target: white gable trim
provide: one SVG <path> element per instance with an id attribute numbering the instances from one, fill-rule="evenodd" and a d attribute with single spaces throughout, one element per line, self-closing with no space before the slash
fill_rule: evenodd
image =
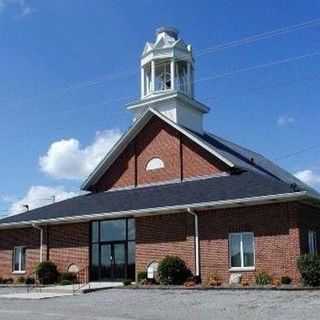
<path id="1" fill-rule="evenodd" d="M 84 182 L 81 187 L 82 190 L 88 190 L 90 186 L 97 182 L 112 164 L 125 149 L 130 142 L 134 139 L 152 117 L 154 114 L 169 125 L 173 127 L 177 130 L 196 143 L 227 165 L 228 167 L 233 168 L 234 164 L 226 158 L 221 155 L 208 144 L 202 141 L 197 137 L 175 123 L 159 112 L 151 108 L 149 108 L 119 140 L 111 149 L 104 158 L 95 169 Z"/>

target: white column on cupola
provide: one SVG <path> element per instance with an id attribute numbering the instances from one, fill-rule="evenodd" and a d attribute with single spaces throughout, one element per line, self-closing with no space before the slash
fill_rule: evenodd
<path id="1" fill-rule="evenodd" d="M 151 62 L 151 92 L 153 93 L 155 90 L 155 62 L 153 59 Z"/>
<path id="2" fill-rule="evenodd" d="M 144 66 L 142 66 L 141 69 L 141 98 L 143 98 L 144 97 L 146 93 L 145 92 L 145 73 Z"/>
<path id="3" fill-rule="evenodd" d="M 187 62 L 187 94 L 190 96 L 192 96 L 192 82 L 191 67 L 192 67 L 190 62 Z"/>
<path id="4" fill-rule="evenodd" d="M 173 58 L 170 63 L 170 78 L 171 86 L 171 90 L 175 90 L 175 61 Z"/>

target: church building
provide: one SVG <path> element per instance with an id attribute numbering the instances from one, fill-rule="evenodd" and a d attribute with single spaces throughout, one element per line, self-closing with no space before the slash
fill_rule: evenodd
<path id="1" fill-rule="evenodd" d="M 175 255 L 183 259 L 194 275 L 200 277 L 204 283 L 210 274 L 215 274 L 224 282 L 228 282 L 232 274 L 239 273 L 246 282 L 253 283 L 258 272 L 264 271 L 275 277 L 289 276 L 297 284 L 300 278 L 296 263 L 299 256 L 307 252 L 316 253 L 320 248 L 320 194 L 260 154 L 226 140 L 205 130 L 203 120 L 210 109 L 194 97 L 194 60 L 191 45 L 187 45 L 179 36 L 176 29 L 162 27 L 157 30 L 155 42 L 146 42 L 141 58 L 141 86 L 140 99 L 129 104 L 127 108 L 133 115 L 133 123 L 84 182 L 82 188 L 87 194 L 5 218 L 0 220 L 0 278 L 13 278 L 30 276 L 39 262 L 49 260 L 56 264 L 60 272 L 87 270 L 89 281 L 118 281 L 126 279 L 135 280 L 139 271 L 146 271 L 151 264 L 155 265 L 167 255 Z"/>

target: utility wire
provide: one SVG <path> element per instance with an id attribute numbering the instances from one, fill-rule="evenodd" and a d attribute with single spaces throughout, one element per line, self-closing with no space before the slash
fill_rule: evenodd
<path id="1" fill-rule="evenodd" d="M 195 57 L 199 57 L 204 55 L 211 54 L 231 48 L 237 47 L 248 44 L 282 35 L 308 28 L 315 27 L 320 25 L 320 18 L 315 19 L 311 20 L 305 22 L 261 33 L 251 36 L 209 47 L 199 50 L 199 52 L 195 54 Z M 106 81 L 115 80 L 119 80 L 125 77 L 129 77 L 134 76 L 138 74 L 138 72 L 133 71 L 131 72 L 120 72 L 112 74 L 108 73 L 96 79 L 77 83 L 72 85 L 66 86 L 65 88 L 57 89 L 54 93 L 50 92 L 49 96 L 61 93 L 62 94 L 68 93 L 74 90 L 83 89 L 88 87 L 92 87 L 102 83 Z M 21 102 L 24 101 L 33 100 L 35 97 L 31 97 L 25 98 L 19 101 Z M 189 56 L 187 55 L 180 57 L 183 58 Z"/>
<path id="2" fill-rule="evenodd" d="M 315 56 L 320 55 L 320 50 L 309 54 L 306 54 L 298 56 L 291 57 L 284 59 L 278 60 L 263 64 L 260 64 L 249 67 L 238 69 L 233 71 L 215 75 L 202 78 L 195 80 L 194 83 L 212 80 L 216 80 L 217 79 L 227 77 L 236 74 L 245 72 L 252 71 L 277 65 L 283 64 Z"/>
<path id="3" fill-rule="evenodd" d="M 292 153 L 287 154 L 274 159 L 276 161 L 285 159 L 300 155 L 301 154 L 311 151 L 311 150 L 320 149 L 320 145 L 315 145 L 308 147 L 297 151 Z"/>
<path id="4" fill-rule="evenodd" d="M 210 47 L 200 50 L 197 56 L 202 56 L 208 54 L 216 53 L 216 52 L 231 48 L 238 47 L 247 44 L 252 43 L 263 40 L 268 39 L 285 34 L 286 34 L 304 29 L 319 26 L 320 24 L 320 19 L 318 18 L 301 23 L 281 28 L 266 32 L 261 33 L 251 36 L 246 37 L 239 40 L 237 40 Z"/>

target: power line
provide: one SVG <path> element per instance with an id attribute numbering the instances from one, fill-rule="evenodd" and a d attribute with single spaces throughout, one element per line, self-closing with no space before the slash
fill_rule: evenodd
<path id="1" fill-rule="evenodd" d="M 284 59 L 274 61 L 267 63 L 255 65 L 250 67 L 242 68 L 233 71 L 206 77 L 195 80 L 194 83 L 205 81 L 214 80 L 221 78 L 230 76 L 236 74 L 245 72 L 252 71 L 277 65 L 283 64 L 315 56 L 320 55 L 320 51 L 315 51 L 315 52 L 298 56 L 291 57 Z"/>
<path id="2" fill-rule="evenodd" d="M 198 57 L 203 55 L 210 54 L 227 49 L 241 46 L 242 45 L 248 44 L 282 35 L 308 28 L 315 27 L 320 25 L 320 19 L 318 18 L 301 23 L 281 28 L 266 32 L 261 33 L 251 36 L 246 37 L 238 40 L 236 40 L 211 47 L 206 48 L 201 50 L 197 55 Z"/>
<path id="3" fill-rule="evenodd" d="M 320 146 L 318 145 L 314 145 L 309 147 L 308 147 L 297 151 L 292 153 L 287 154 L 274 159 L 276 161 L 285 159 L 293 157 L 304 153 L 312 150 L 319 149 L 320 149 Z"/>
<path id="4" fill-rule="evenodd" d="M 198 50 L 200 51 L 194 55 L 198 57 L 209 54 L 211 54 L 231 48 L 238 47 L 249 43 L 253 43 L 259 41 L 301 30 L 308 28 L 315 27 L 320 25 L 320 18 L 310 20 L 297 24 L 277 29 L 247 37 L 213 46 Z M 129 72 L 121 72 L 110 74 L 108 73 L 98 78 L 93 80 L 89 80 L 71 85 L 56 90 L 55 93 L 50 92 L 49 96 L 61 93 L 62 94 L 68 93 L 73 90 L 83 89 L 88 87 L 92 87 L 96 85 L 100 84 L 106 81 L 122 79 L 122 78 L 127 77 L 133 76 L 139 73 L 135 71 Z M 23 98 L 20 102 L 24 101 L 33 100 L 35 97 L 31 97 L 27 98 Z M 183 58 L 189 56 L 187 55 L 180 57 Z"/>

